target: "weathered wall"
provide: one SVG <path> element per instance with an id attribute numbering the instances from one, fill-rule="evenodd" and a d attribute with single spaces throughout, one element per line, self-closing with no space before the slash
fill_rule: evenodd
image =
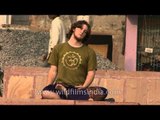
<path id="1" fill-rule="evenodd" d="M 112 61 L 121 68 L 123 69 L 124 67 L 124 55 L 122 54 L 123 48 L 123 44 L 125 37 L 125 16 L 115 15 L 104 15 L 106 16 L 102 15 L 104 16 L 93 16 L 93 24 L 92 31 L 94 31 L 107 34 L 108 35 L 112 35 L 113 43 L 113 50 L 112 59 L 113 57 Z"/>

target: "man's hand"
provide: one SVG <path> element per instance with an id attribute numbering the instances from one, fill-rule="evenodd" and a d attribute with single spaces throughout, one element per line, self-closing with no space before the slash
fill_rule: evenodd
<path id="1" fill-rule="evenodd" d="M 68 97 L 67 89 L 61 84 L 56 84 L 56 87 L 55 88 L 64 92 L 65 96 Z"/>
<path id="2" fill-rule="evenodd" d="M 55 88 L 59 90 L 66 91 L 66 88 L 61 84 L 57 84 Z"/>

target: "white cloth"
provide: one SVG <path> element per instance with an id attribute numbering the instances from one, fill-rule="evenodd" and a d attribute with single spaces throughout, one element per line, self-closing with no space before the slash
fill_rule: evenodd
<path id="1" fill-rule="evenodd" d="M 63 22 L 60 18 L 61 17 L 57 17 L 53 20 L 52 20 L 51 24 L 50 33 L 50 37 L 48 51 L 48 55 L 51 51 L 51 47 L 52 49 L 56 44 L 63 43 L 66 41 L 66 35 L 65 26 Z"/>

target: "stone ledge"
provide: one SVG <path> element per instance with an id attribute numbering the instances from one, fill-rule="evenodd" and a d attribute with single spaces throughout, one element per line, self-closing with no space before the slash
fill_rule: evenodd
<path id="1" fill-rule="evenodd" d="M 148 72 L 139 71 L 135 72 L 123 71 L 101 70 L 97 70 L 95 78 L 91 86 L 100 86 L 104 87 L 108 89 L 108 94 L 107 98 L 114 98 L 116 103 L 112 103 L 115 104 L 126 104 L 139 103 L 142 105 L 160 105 L 160 93 L 159 95 L 160 87 L 160 73 L 158 72 Z M 48 72 L 49 68 L 35 67 L 29 67 L 9 66 L 5 68 L 4 81 L 3 98 L 10 99 L 41 99 L 41 91 L 44 87 L 46 85 Z M 85 104 L 90 105 L 95 104 L 99 105 L 103 105 L 107 104 L 107 101 L 103 102 L 105 103 L 99 102 L 73 101 L 72 103 L 74 104 L 85 105 Z M 42 103 L 39 103 L 43 105 L 44 100 Z M 51 103 L 47 103 L 49 104 L 53 104 L 51 101 Z M 35 104 L 40 104 L 36 103 L 34 100 Z M 30 103 L 25 103 L 28 104 L 32 104 Z M 53 103 L 55 104 L 59 104 L 57 103 Z"/>
<path id="2" fill-rule="evenodd" d="M 100 101 L 85 101 L 79 100 L 75 100 L 75 105 L 141 105 L 139 103 L 129 102 L 114 102 Z"/>
<path id="3" fill-rule="evenodd" d="M 4 98 L 0 98 L 0 105 L 74 105 L 75 101 L 74 103 L 74 100 L 57 100 L 43 99 L 44 100 L 40 99 L 18 99 Z"/>
<path id="4" fill-rule="evenodd" d="M 83 100 L 85 101 L 81 100 L 55 100 L 51 99 L 53 100 L 45 99 L 12 99 L 0 98 L 0 105 L 139 105 L 138 103 L 128 102 L 113 102 L 113 103 L 105 101 L 87 101 Z"/>

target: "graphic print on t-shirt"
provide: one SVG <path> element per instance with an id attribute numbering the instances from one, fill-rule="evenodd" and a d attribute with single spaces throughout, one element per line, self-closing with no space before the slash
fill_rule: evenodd
<path id="1" fill-rule="evenodd" d="M 78 55 L 80 54 L 72 51 L 68 51 L 70 52 L 66 52 L 63 56 L 62 61 L 63 66 L 64 66 L 69 69 L 72 70 L 78 69 L 79 65 L 82 63 L 82 59 L 80 55 Z"/>

